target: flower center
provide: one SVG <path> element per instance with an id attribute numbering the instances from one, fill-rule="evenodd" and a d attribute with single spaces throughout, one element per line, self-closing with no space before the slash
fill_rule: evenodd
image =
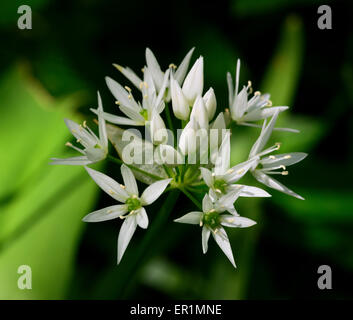
<path id="1" fill-rule="evenodd" d="M 147 109 L 142 109 L 140 112 L 140 113 L 142 116 L 147 122 L 148 119 L 148 113 Z"/>
<path id="2" fill-rule="evenodd" d="M 128 198 L 125 203 L 126 203 L 127 207 L 128 207 L 128 211 L 131 211 L 129 212 L 139 209 L 141 207 L 141 203 L 140 200 L 134 197 L 130 197 L 132 198 Z"/>
<path id="3" fill-rule="evenodd" d="M 222 193 L 226 193 L 226 191 L 227 183 L 223 180 L 216 180 L 214 183 L 214 189 L 219 192 Z"/>
<path id="4" fill-rule="evenodd" d="M 203 224 L 208 226 L 212 229 L 216 229 L 220 224 L 220 222 L 219 213 L 214 210 L 212 210 L 204 214 L 203 219 Z"/>

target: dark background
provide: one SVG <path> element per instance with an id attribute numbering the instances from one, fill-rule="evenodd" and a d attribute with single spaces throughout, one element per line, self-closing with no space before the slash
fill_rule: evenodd
<path id="1" fill-rule="evenodd" d="M 278 136 L 295 149 L 289 150 L 309 152 L 309 157 L 291 170 L 285 183 L 307 199 L 302 202 L 274 191 L 272 199 L 251 204 L 242 199 L 239 204 L 245 216 L 256 217 L 256 229 L 230 231 L 233 250 L 238 269 L 234 270 L 213 242 L 206 257 L 201 254 L 200 235 L 191 226 L 171 224 L 171 220 L 194 208 L 181 196 L 169 221 L 148 248 L 143 260 L 134 265 L 134 256 L 145 234 L 140 230 L 135 235 L 120 266 L 116 266 L 116 240 L 120 222 L 114 221 L 84 226 L 76 241 L 70 265 L 70 274 L 59 293 L 44 289 L 33 296 L 19 296 L 5 286 L 0 289 L 2 298 L 27 298 L 114 299 L 118 298 L 257 299 L 311 299 L 352 298 L 353 275 L 353 227 L 352 159 L 353 49 L 352 2 L 346 1 L 261 0 L 221 1 L 61 1 L 38 0 L 17 2 L 8 0 L 1 3 L 0 37 L 2 49 L 0 53 L 0 76 L 5 80 L 13 66 L 25 65 L 27 71 L 56 102 L 71 96 L 75 97 L 69 112 L 91 118 L 88 108 L 96 104 L 96 91 L 100 90 L 106 111 L 115 112 L 114 102 L 105 85 L 104 76 L 108 75 L 124 84 L 129 84 L 112 66 L 112 62 L 127 66 L 138 72 L 143 67 L 145 47 L 152 48 L 163 70 L 172 62 L 178 64 L 191 47 L 196 47 L 192 62 L 201 54 L 205 59 L 205 88 L 212 86 L 216 92 L 219 111 L 227 107 L 226 71 L 235 72 L 236 58 L 242 60 L 241 79 L 244 84 L 251 78 L 254 88 L 271 92 L 274 105 L 291 105 L 283 124 L 301 129 L 300 135 L 283 134 Z M 18 5 L 28 3 L 33 9 L 33 30 L 19 30 L 16 25 Z M 333 290 L 319 290 L 317 286 L 317 268 L 324 264 L 332 266 Z M 332 30 L 319 30 L 317 9 L 322 4 L 329 4 L 332 10 Z M 99 192 L 81 215 L 112 203 L 109 197 Z M 8 238 L 4 236 L 0 240 L 5 249 L 0 252 L 0 273 L 8 270 L 4 266 L 11 256 L 1 259 L 1 254 L 5 252 Z M 1 209 L 17 199 L 4 192 L 1 196 Z M 108 163 L 104 171 L 119 177 L 118 168 Z M 11 105 L 2 98 L 0 113 L 11 112 Z M 27 133 L 18 130 L 18 139 L 10 143 L 25 143 Z M 41 212 L 35 211 L 38 222 L 49 209 L 44 205 Z M 240 128 L 239 141 L 251 131 Z M 48 141 L 49 156 L 55 156 L 54 146 Z M 32 226 L 25 223 L 20 225 L 29 235 Z M 7 132 L 0 131 L 2 142 L 8 139 Z M 23 236 L 21 232 L 10 240 L 15 242 Z M 160 203 L 151 207 L 151 213 L 159 209 Z M 239 157 L 249 149 L 242 147 Z M 67 196 L 62 192 L 56 201 Z M 65 228 L 59 237 L 65 238 Z M 239 161 L 236 154 L 232 161 Z"/>

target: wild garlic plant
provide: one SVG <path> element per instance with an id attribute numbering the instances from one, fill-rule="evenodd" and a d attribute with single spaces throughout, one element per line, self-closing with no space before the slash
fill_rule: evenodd
<path id="1" fill-rule="evenodd" d="M 227 234 L 224 227 L 239 228 L 250 227 L 256 222 L 239 214 L 233 205 L 239 197 L 271 197 L 268 192 L 257 187 L 237 183 L 247 174 L 251 174 L 258 182 L 299 199 L 303 198 L 270 176 L 272 175 L 288 175 L 287 166 L 297 163 L 306 157 L 305 153 L 297 153 L 275 154 L 280 148 L 279 142 L 268 148 L 267 144 L 273 130 L 297 131 L 292 129 L 274 127 L 279 114 L 287 109 L 287 106 L 272 106 L 269 94 L 262 94 L 257 91 L 253 94 L 251 82 L 239 89 L 240 60 L 237 61 L 235 85 L 231 75 L 227 73 L 227 79 L 229 94 L 229 106 L 220 106 L 221 111 L 216 114 L 217 102 L 213 88 L 204 89 L 204 58 L 200 56 L 188 72 L 189 65 L 194 49 L 189 51 L 178 67 L 172 64 L 163 72 L 151 50 L 146 48 L 146 64 L 143 68 L 141 77 L 129 68 L 114 64 L 117 69 L 133 84 L 136 90 L 121 85 L 110 77 L 106 78 L 107 86 L 114 97 L 117 107 L 124 116 L 104 112 L 101 99 L 98 92 L 98 107 L 90 110 L 98 117 L 98 136 L 84 123 L 80 125 L 70 120 L 65 120 L 66 125 L 83 149 L 78 148 L 68 141 L 67 145 L 79 152 L 80 156 L 64 159 L 52 158 L 52 164 L 82 165 L 99 187 L 119 203 L 90 213 L 82 220 L 88 222 L 97 222 L 119 218 L 123 220 L 118 239 L 118 263 L 119 263 L 137 227 L 148 228 L 149 220 L 145 207 L 157 200 L 163 193 L 175 190 L 179 190 L 195 204 L 195 211 L 189 212 L 174 220 L 179 223 L 194 224 L 200 227 L 203 253 L 207 252 L 210 234 L 235 268 L 235 263 Z M 231 143 L 231 130 L 236 124 L 261 128 L 258 139 L 254 143 L 247 160 L 234 166 L 230 166 Z M 123 181 L 117 182 L 111 177 L 86 166 L 107 159 L 120 165 Z M 117 157 L 108 153 L 108 139 L 117 150 Z M 140 195 L 136 180 L 148 185 Z M 145 130 L 136 130 L 141 127 Z"/>

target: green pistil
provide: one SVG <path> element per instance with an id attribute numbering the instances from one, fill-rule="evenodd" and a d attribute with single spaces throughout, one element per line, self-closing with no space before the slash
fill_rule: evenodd
<path id="1" fill-rule="evenodd" d="M 138 209 L 141 207 L 141 202 L 137 198 L 131 197 L 133 198 L 128 198 L 125 203 L 128 207 L 128 211 L 130 212 Z"/>
<path id="2" fill-rule="evenodd" d="M 212 210 L 204 214 L 203 219 L 203 224 L 208 226 L 212 229 L 214 230 L 215 229 L 220 225 L 220 222 L 219 213 L 214 210 Z"/>
<path id="3" fill-rule="evenodd" d="M 142 116 L 147 122 L 148 119 L 148 113 L 147 109 L 142 109 L 140 112 L 140 113 Z"/>
<path id="4" fill-rule="evenodd" d="M 214 183 L 214 187 L 215 189 L 220 191 L 222 193 L 226 193 L 226 191 L 227 183 L 223 180 L 216 180 Z"/>

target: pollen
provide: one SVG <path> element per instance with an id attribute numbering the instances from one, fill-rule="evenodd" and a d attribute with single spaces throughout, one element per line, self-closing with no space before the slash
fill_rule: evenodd
<path id="1" fill-rule="evenodd" d="M 121 104 L 120 101 L 116 100 L 115 103 L 116 105 L 120 105 Z"/>
<path id="2" fill-rule="evenodd" d="M 259 91 L 257 91 L 253 94 L 256 96 L 260 96 L 261 94 L 261 92 Z"/>
<path id="3" fill-rule="evenodd" d="M 175 69 L 178 67 L 174 64 L 172 62 L 169 66 L 169 68 Z"/>
<path id="4" fill-rule="evenodd" d="M 113 64 L 113 66 L 121 72 L 123 71 L 123 67 L 117 64 Z"/>
<path id="5" fill-rule="evenodd" d="M 121 184 L 120 184 L 120 187 L 123 189 L 127 188 L 123 185 Z"/>

